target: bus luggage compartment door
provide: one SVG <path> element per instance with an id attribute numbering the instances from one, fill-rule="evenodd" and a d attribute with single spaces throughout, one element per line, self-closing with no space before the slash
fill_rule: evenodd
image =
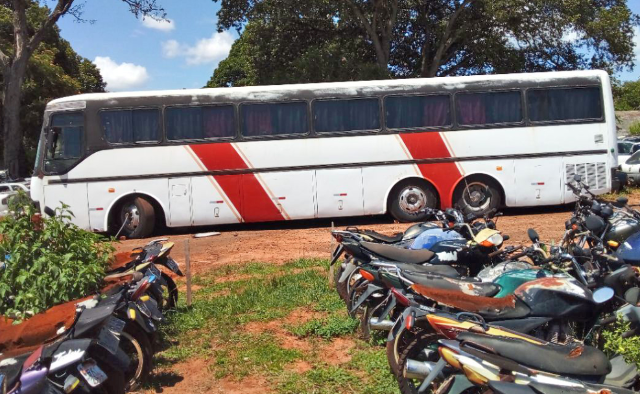
<path id="1" fill-rule="evenodd" d="M 517 206 L 528 206 L 558 204 L 562 199 L 562 176 L 560 176 L 562 169 L 562 158 L 556 157 L 550 157 L 541 159 L 523 159 L 515 160 L 514 165 L 515 169 L 516 199 Z"/>
<path id="2" fill-rule="evenodd" d="M 355 216 L 364 214 L 362 168 L 354 168 L 352 169 L 343 169 L 321 170 L 316 171 L 316 180 L 318 217 L 326 217 Z"/>
<path id="3" fill-rule="evenodd" d="M 191 217 L 191 179 L 186 177 L 184 178 L 169 178 L 169 196 L 170 226 L 174 227 L 179 226 L 190 226 L 192 222 Z"/>

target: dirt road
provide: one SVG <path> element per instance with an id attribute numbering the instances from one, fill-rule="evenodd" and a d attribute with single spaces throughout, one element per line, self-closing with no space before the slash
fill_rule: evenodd
<path id="1" fill-rule="evenodd" d="M 165 236 L 177 243 L 171 255 L 181 264 L 184 260 L 184 240 L 190 239 L 191 260 L 194 274 L 205 273 L 222 265 L 245 263 L 251 261 L 279 264 L 299 258 L 328 258 L 332 249 L 331 220 L 313 220 L 275 223 L 228 226 L 212 229 L 221 232 L 221 235 L 204 238 L 194 238 L 192 233 L 213 230 L 208 228 L 187 229 L 183 232 L 169 231 Z M 564 223 L 571 215 L 571 206 L 563 207 L 515 209 L 508 209 L 504 211 L 505 216 L 498 219 L 497 228 L 512 238 L 506 244 L 528 243 L 527 228 L 534 228 L 545 242 L 558 241 L 562 236 L 564 229 Z M 349 224 L 389 234 L 405 230 L 409 224 L 392 222 L 388 217 L 347 218 L 334 220 L 335 228 L 343 228 Z M 126 240 L 117 245 L 118 251 L 127 251 L 148 241 L 145 240 Z"/>

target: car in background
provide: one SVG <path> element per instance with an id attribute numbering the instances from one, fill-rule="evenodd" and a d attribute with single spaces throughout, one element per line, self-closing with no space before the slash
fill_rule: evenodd
<path id="1" fill-rule="evenodd" d="M 617 144 L 618 150 L 618 163 L 623 164 L 636 152 L 640 150 L 640 138 L 636 137 L 629 137 L 622 140 L 618 140 Z"/>
<path id="2" fill-rule="evenodd" d="M 624 163 L 620 164 L 619 169 L 627 175 L 629 185 L 640 185 L 640 151 L 637 151 L 629 157 Z"/>
<path id="3" fill-rule="evenodd" d="M 27 184 L 22 183 L 0 183 L 0 217 L 5 216 L 8 212 L 8 205 L 9 199 L 20 191 L 24 191 L 25 193 L 29 193 L 29 189 Z"/>

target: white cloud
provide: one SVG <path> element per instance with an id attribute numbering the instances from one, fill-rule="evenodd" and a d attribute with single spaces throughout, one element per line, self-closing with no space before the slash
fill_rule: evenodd
<path id="1" fill-rule="evenodd" d="M 170 19 L 162 20 L 158 20 L 148 17 L 142 20 L 142 25 L 147 28 L 168 32 L 175 29 L 175 22 Z"/>
<path id="2" fill-rule="evenodd" d="M 226 31 L 219 33 L 215 33 L 209 38 L 204 38 L 199 40 L 192 46 L 181 43 L 175 40 L 169 40 L 162 43 L 163 55 L 168 58 L 184 57 L 188 65 L 214 64 L 224 59 L 228 54 L 235 39 L 231 33 Z"/>
<path id="3" fill-rule="evenodd" d="M 142 86 L 148 81 L 149 77 L 148 73 L 145 67 L 129 63 L 122 63 L 118 64 L 109 57 L 105 57 L 97 56 L 94 61 L 107 85 L 107 89 L 110 91 L 118 91 L 127 90 Z"/>

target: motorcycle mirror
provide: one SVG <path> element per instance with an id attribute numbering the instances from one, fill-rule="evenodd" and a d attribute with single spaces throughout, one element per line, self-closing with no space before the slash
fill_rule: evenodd
<path id="1" fill-rule="evenodd" d="M 44 211 L 44 213 L 48 215 L 50 217 L 54 217 L 55 215 L 55 211 L 51 208 L 47 206 L 45 206 Z"/>
<path id="2" fill-rule="evenodd" d="M 628 289 L 625 293 L 625 301 L 630 304 L 634 306 L 639 306 L 640 302 L 640 288 L 636 287 L 635 287 Z"/>
<path id="3" fill-rule="evenodd" d="M 527 230 L 527 233 L 530 240 L 534 243 L 540 242 L 539 241 L 540 238 L 537 232 L 533 229 L 532 230 L 531 228 Z"/>
<path id="4" fill-rule="evenodd" d="M 582 179 L 581 175 L 577 174 L 575 174 L 574 177 L 574 181 L 579 182 L 583 181 L 582 180 Z"/>
<path id="5" fill-rule="evenodd" d="M 626 197 L 620 196 L 622 197 L 618 197 L 616 201 L 620 204 L 624 206 L 625 204 L 626 206 L 628 202 L 628 198 Z"/>
<path id="6" fill-rule="evenodd" d="M 600 304 L 604 303 L 610 300 L 614 297 L 614 293 L 615 294 L 613 289 L 609 287 L 603 287 L 598 289 L 593 292 L 593 299 L 595 303 Z"/>
<path id="7" fill-rule="evenodd" d="M 510 237 L 509 235 L 503 235 L 503 241 L 507 241 L 511 238 Z"/>

